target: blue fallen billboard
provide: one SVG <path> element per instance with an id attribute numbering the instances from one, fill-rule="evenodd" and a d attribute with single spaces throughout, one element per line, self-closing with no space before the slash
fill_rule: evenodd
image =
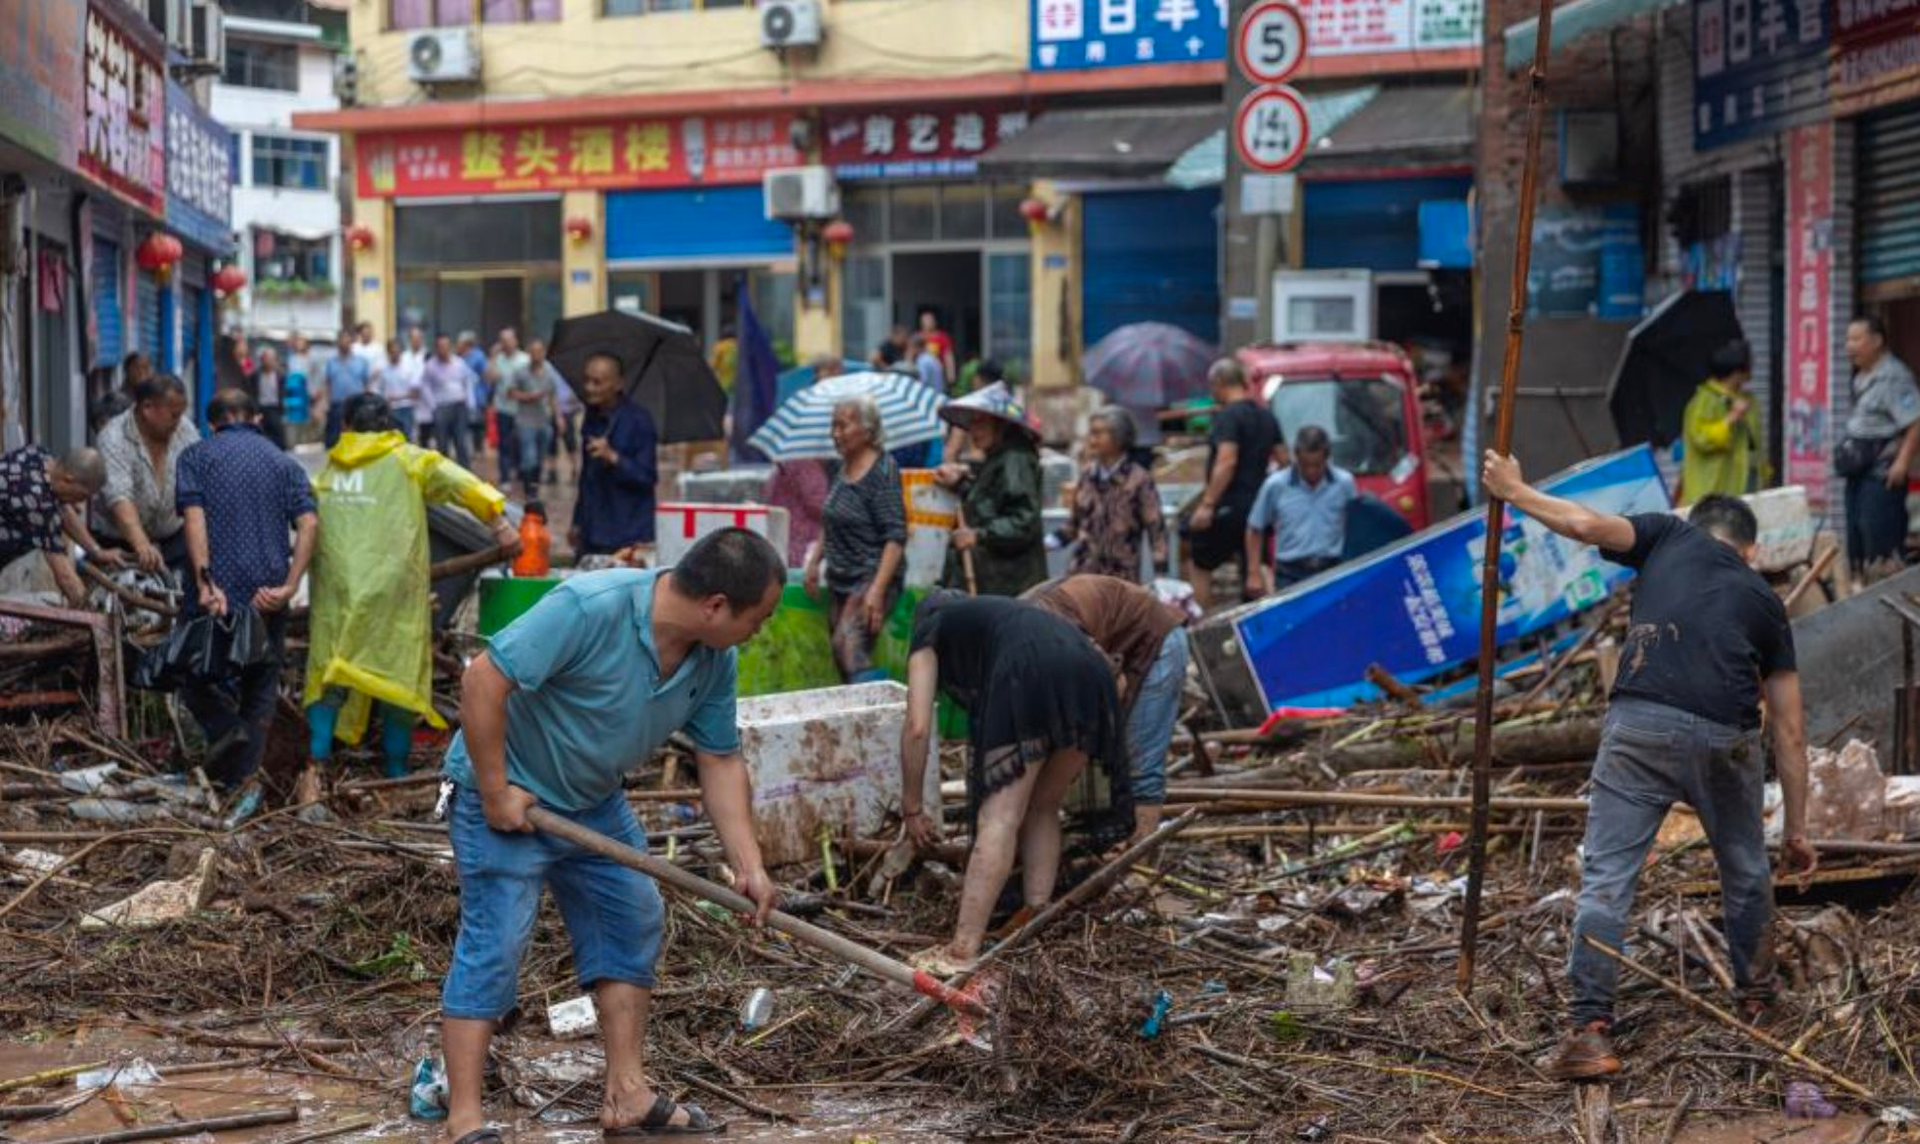
<path id="1" fill-rule="evenodd" d="M 1405 682 L 1418 682 L 1459 668 L 1477 655 L 1486 515 L 1484 509 L 1455 517 L 1367 557 L 1225 616 L 1266 712 L 1282 707 L 1344 706 L 1378 697 L 1378 690 L 1363 680 L 1368 666 L 1377 663 Z M 1630 570 L 1601 558 L 1595 548 L 1562 538 L 1520 514 L 1510 512 L 1503 539 L 1498 637 L 1503 644 L 1542 630 L 1601 601 L 1633 576 Z M 1643 445 L 1566 469 L 1542 484 L 1544 490 L 1604 513 L 1670 512 L 1671 501 L 1649 448 Z"/>

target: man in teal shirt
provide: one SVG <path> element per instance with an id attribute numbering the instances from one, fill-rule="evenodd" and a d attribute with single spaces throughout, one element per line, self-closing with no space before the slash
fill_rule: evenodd
<path id="1" fill-rule="evenodd" d="M 580 986 L 592 990 L 606 1042 L 607 1076 L 601 1122 L 607 1138 L 725 1131 L 696 1106 L 677 1104 L 651 1088 L 644 1071 L 644 1036 L 665 918 L 653 880 L 567 842 L 534 833 L 526 812 L 538 804 L 641 851 L 648 844 L 623 794 L 623 778 L 677 732 L 685 731 L 695 747 L 702 798 L 742 894 L 755 902 L 763 921 L 777 898 L 753 834 L 750 787 L 736 729 L 736 651 L 775 610 L 787 575 L 783 558 L 764 538 L 736 528 L 707 536 L 670 571 L 612 570 L 570 578 L 494 639 L 464 674 L 460 731 L 449 748 L 444 769 L 455 786 L 449 829 L 461 890 L 461 925 L 443 994 L 443 1040 L 449 1095 L 449 1137 L 456 1144 L 499 1144 L 501 1134 L 483 1123 L 482 1082 L 491 1033 L 516 1004 L 518 968 L 532 934 L 543 886 L 551 888 L 568 930 Z"/>

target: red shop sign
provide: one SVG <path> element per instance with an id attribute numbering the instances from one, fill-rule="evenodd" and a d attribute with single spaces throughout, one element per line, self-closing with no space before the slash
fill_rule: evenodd
<path id="1" fill-rule="evenodd" d="M 1833 0 L 1831 10 L 1833 50 L 1829 84 L 1834 116 L 1846 116 L 1920 96 L 1920 0 Z"/>
<path id="2" fill-rule="evenodd" d="M 836 112 L 826 118 L 825 160 L 842 179 L 963 176 L 975 173 L 979 156 L 1024 131 L 1032 120 L 1028 110 L 1004 105 L 993 107 L 972 106 L 906 111 L 876 110 Z"/>
<path id="3" fill-rule="evenodd" d="M 113 6 L 97 3 L 88 7 L 84 36 L 84 119 L 77 162 L 80 170 L 130 202 L 158 216 L 165 210 L 165 74 L 160 56 L 119 21 L 139 19 L 134 15 L 118 16 Z"/>
<path id="4" fill-rule="evenodd" d="M 783 112 L 759 115 L 663 117 L 459 130 L 362 134 L 355 141 L 360 197 L 471 195 L 586 189 L 613 189 L 758 183 L 767 170 L 798 165 L 803 161 L 790 143 L 791 114 Z"/>

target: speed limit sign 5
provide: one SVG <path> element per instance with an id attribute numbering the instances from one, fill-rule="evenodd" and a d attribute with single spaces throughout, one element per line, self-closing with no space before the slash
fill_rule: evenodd
<path id="1" fill-rule="evenodd" d="M 1302 98 L 1291 87 L 1258 88 L 1241 102 L 1234 118 L 1234 140 L 1239 156 L 1249 169 L 1262 173 L 1282 173 L 1297 166 L 1306 152 L 1310 131 L 1308 114 Z"/>
<path id="2" fill-rule="evenodd" d="M 1241 19 L 1235 43 L 1236 62 L 1244 76 L 1257 85 L 1283 83 L 1297 71 L 1306 59 L 1307 31 L 1304 17 L 1294 5 L 1283 0 L 1261 0 L 1246 11 Z"/>

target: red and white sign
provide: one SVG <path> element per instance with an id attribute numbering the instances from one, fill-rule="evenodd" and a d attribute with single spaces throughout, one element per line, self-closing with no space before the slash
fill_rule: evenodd
<path id="1" fill-rule="evenodd" d="M 1816 515 L 1826 505 L 1833 439 L 1830 394 L 1832 354 L 1830 292 L 1833 263 L 1833 123 L 1829 120 L 1790 129 L 1786 136 L 1786 377 L 1787 402 L 1784 483 L 1803 485 Z"/>
<path id="2" fill-rule="evenodd" d="M 1307 54 L 1307 29 L 1305 19 L 1299 10 L 1286 0 L 1262 0 L 1243 14 L 1234 43 L 1235 60 L 1240 72 L 1255 85 L 1280 84 L 1289 79 L 1305 61 Z"/>
<path id="3" fill-rule="evenodd" d="M 757 183 L 769 169 L 796 166 L 803 161 L 790 142 L 791 114 L 782 112 L 759 115 L 670 117 L 459 130 L 363 134 L 355 138 L 359 196 L 364 197 L 467 195 L 582 189 L 620 189 Z"/>
<path id="4" fill-rule="evenodd" d="M 140 20 L 128 7 L 97 2 L 88 7 L 83 42 L 84 66 L 84 121 L 78 156 L 79 169 L 130 202 L 159 217 L 165 210 L 165 73 L 161 57 L 128 28 L 128 23 Z"/>
<path id="5" fill-rule="evenodd" d="M 1241 102 L 1234 119 L 1234 140 L 1238 155 L 1249 170 L 1267 174 L 1283 173 L 1296 167 L 1305 155 L 1310 136 L 1310 123 L 1305 105 L 1299 94 L 1289 87 L 1275 86 L 1256 89 Z"/>
<path id="6" fill-rule="evenodd" d="M 659 567 L 671 567 L 700 539 L 714 532 L 732 528 L 747 529 L 769 540 L 779 552 L 788 550 L 788 514 L 786 509 L 767 506 L 671 502 L 656 505 L 656 562 Z"/>
<path id="7" fill-rule="evenodd" d="M 1026 130 L 1032 116 L 1024 108 L 1002 105 L 900 111 L 879 109 L 831 113 L 826 119 L 825 162 L 844 177 L 964 173 L 986 151 Z"/>
<path id="8" fill-rule="evenodd" d="M 1483 16 L 1483 0 L 1298 0 L 1306 20 L 1313 57 L 1452 50 L 1479 46 Z"/>

